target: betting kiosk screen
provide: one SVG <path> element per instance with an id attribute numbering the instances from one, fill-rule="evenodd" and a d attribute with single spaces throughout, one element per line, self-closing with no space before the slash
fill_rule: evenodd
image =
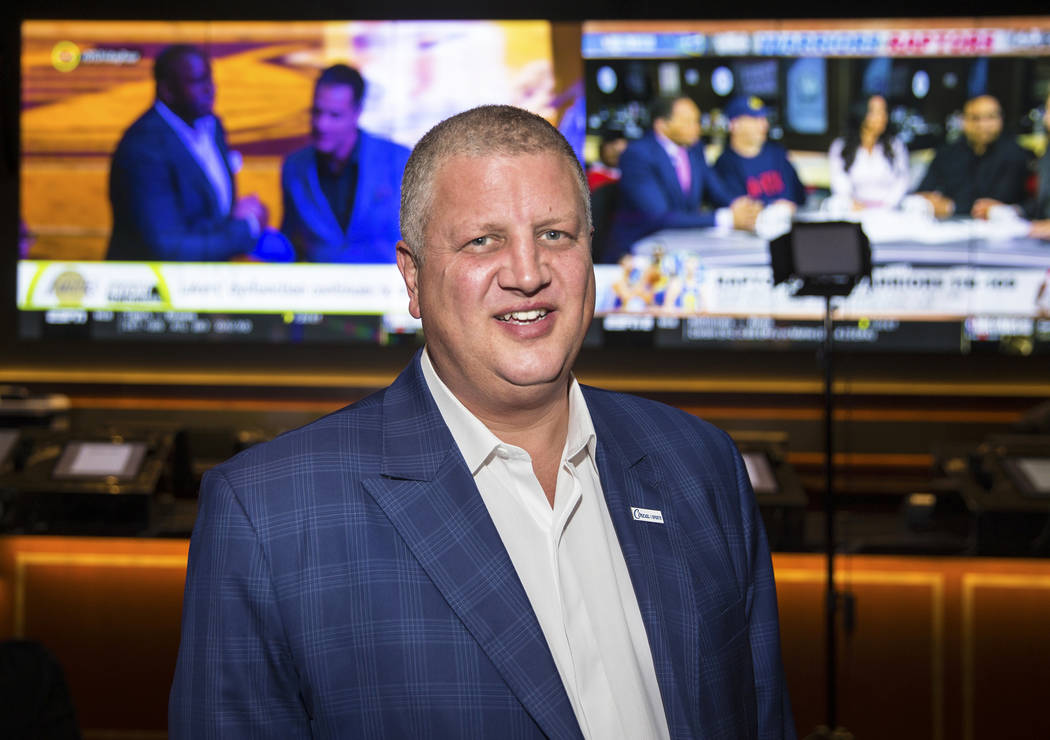
<path id="1" fill-rule="evenodd" d="M 53 476 L 57 479 L 97 479 L 114 478 L 118 480 L 133 480 L 140 470 L 147 451 L 146 443 L 141 442 L 106 442 L 72 441 L 65 446 L 53 471 Z"/>
<path id="2" fill-rule="evenodd" d="M 0 471 L 4 468 L 8 460 L 11 455 L 19 436 L 18 430 L 0 429 Z"/>
<path id="3" fill-rule="evenodd" d="M 1022 495 L 1032 498 L 1050 498 L 1050 457 L 1012 457 L 1004 459 L 1004 465 L 1010 477 Z"/>
<path id="4" fill-rule="evenodd" d="M 779 487 L 771 464 L 768 456 L 765 452 L 751 451 L 744 451 L 742 456 L 752 488 L 757 495 L 774 494 L 779 492 Z"/>

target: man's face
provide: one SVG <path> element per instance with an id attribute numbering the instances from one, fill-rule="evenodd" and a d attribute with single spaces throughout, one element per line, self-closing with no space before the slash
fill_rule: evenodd
<path id="1" fill-rule="evenodd" d="M 963 132 L 973 148 L 982 150 L 995 141 L 999 136 L 1002 130 L 1002 121 L 1001 110 L 998 102 L 990 96 L 981 96 L 968 102 L 964 108 Z"/>
<path id="2" fill-rule="evenodd" d="M 886 100 L 881 96 L 875 95 L 868 99 L 867 112 L 861 127 L 875 137 L 881 136 L 886 129 L 888 122 L 888 114 Z"/>
<path id="3" fill-rule="evenodd" d="M 628 143 L 626 138 L 621 137 L 601 143 L 599 150 L 599 158 L 602 163 L 610 167 L 618 167 L 620 158 L 622 154 L 626 149 Z"/>
<path id="4" fill-rule="evenodd" d="M 316 87 L 311 115 L 311 136 L 314 147 L 323 154 L 342 160 L 349 156 L 357 137 L 359 119 L 361 111 L 359 103 L 354 99 L 353 90 L 349 85 L 335 84 L 323 84 Z"/>
<path id="5" fill-rule="evenodd" d="M 734 146 L 745 148 L 759 148 L 765 143 L 768 133 L 769 126 L 768 121 L 764 115 L 757 116 L 741 115 L 733 119 L 730 124 L 732 142 Z"/>
<path id="6" fill-rule="evenodd" d="M 215 97 L 215 89 L 209 61 L 198 54 L 190 53 L 177 57 L 170 79 L 162 82 L 157 90 L 161 100 L 179 117 L 191 124 L 197 119 L 211 114 Z"/>
<path id="7" fill-rule="evenodd" d="M 408 288 L 410 314 L 422 320 L 429 354 L 441 378 L 470 410 L 520 410 L 552 393 L 561 393 L 593 315 L 595 292 L 589 232 L 577 179 L 561 155 L 549 152 L 509 156 L 453 156 L 440 164 L 433 181 L 429 221 L 424 232 L 423 262 L 417 265 L 403 241 L 398 246 L 398 263 Z"/>
<path id="8" fill-rule="evenodd" d="M 691 99 L 682 98 L 675 101 L 672 107 L 670 116 L 666 119 L 662 119 L 661 133 L 677 145 L 688 148 L 696 144 L 701 138 L 700 110 Z"/>

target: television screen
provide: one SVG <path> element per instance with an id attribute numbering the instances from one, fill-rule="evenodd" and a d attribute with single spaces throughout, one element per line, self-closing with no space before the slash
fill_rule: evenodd
<path id="1" fill-rule="evenodd" d="M 564 54 L 556 51 L 563 34 L 547 21 L 184 22 L 32 21 L 22 23 L 19 265 L 17 269 L 18 336 L 22 339 L 162 340 L 387 343 L 417 340 L 418 323 L 407 314 L 407 295 L 394 262 L 401 172 L 411 147 L 430 127 L 451 114 L 484 103 L 508 103 L 539 113 L 556 125 L 582 150 L 583 128 L 578 22 Z"/>
<path id="2" fill-rule="evenodd" d="M 1025 353 L 1050 351 L 1050 241 L 1032 223 L 1050 216 L 1028 208 L 1040 190 L 1035 163 L 1047 148 L 1046 100 L 1050 90 L 1050 17 L 995 19 L 720 21 L 592 21 L 583 27 L 587 112 L 587 158 L 598 172 L 610 171 L 614 197 L 604 191 L 594 202 L 613 205 L 598 210 L 599 316 L 604 343 L 642 341 L 658 346 L 801 346 L 822 340 L 824 301 L 819 296 L 797 297 L 798 280 L 773 285 L 768 243 L 802 221 L 858 221 L 870 241 L 874 270 L 848 297 L 834 301 L 835 339 L 856 349 L 962 352 L 985 347 Z M 684 100 L 698 110 L 705 163 L 727 186 L 721 203 L 705 179 L 706 223 L 688 198 L 692 184 L 679 178 L 659 147 L 688 144 L 689 135 L 666 127 L 653 134 L 657 120 L 674 122 L 672 111 L 660 112 L 653 102 Z M 762 207 L 750 228 L 731 228 L 716 217 L 724 207 L 746 196 Z M 939 211 L 943 172 L 969 172 L 981 172 L 975 189 L 965 176 L 953 210 Z M 994 144 L 975 142 L 995 125 L 1002 131 Z M 995 204 L 974 199 L 1004 192 Z M 837 250 L 830 233 L 821 253 Z M 1013 170 L 995 168 L 1009 155 Z"/>
<path id="3" fill-rule="evenodd" d="M 823 340 L 822 298 L 795 296 L 796 280 L 773 286 L 768 244 L 798 221 L 858 221 L 871 242 L 873 274 L 835 305 L 835 340 L 857 349 L 952 352 L 1001 347 L 1020 354 L 1050 352 L 1050 243 L 1033 234 L 1027 204 L 1039 194 L 1034 162 L 1046 149 L 1044 106 L 1050 87 L 1050 16 L 1006 19 L 718 21 L 324 21 L 278 22 L 26 21 L 22 22 L 19 253 L 16 286 L 18 339 L 46 343 L 58 340 L 414 344 L 421 339 L 394 261 L 398 174 L 408 150 L 428 128 L 451 113 L 482 103 L 510 103 L 538 112 L 565 132 L 598 183 L 618 177 L 617 163 L 599 164 L 605 139 L 635 144 L 650 133 L 654 99 L 685 97 L 698 106 L 707 166 L 732 149 L 734 106 L 755 105 L 762 113 L 767 143 L 783 153 L 799 183 L 792 202 L 778 196 L 793 176 L 783 169 L 742 180 L 743 193 L 763 206 L 743 228 L 730 228 L 717 202 L 704 205 L 710 225 L 644 228 L 617 240 L 617 220 L 648 220 L 615 192 L 594 192 L 597 316 L 586 341 L 588 347 L 811 347 Z M 973 218 L 969 204 L 943 215 L 919 191 L 939 150 L 967 140 L 966 100 L 982 94 L 996 98 L 1004 139 L 1017 144 L 1028 161 L 1016 201 Z M 182 112 L 193 101 L 166 83 L 167 111 L 157 106 L 156 59 L 178 44 L 202 50 L 213 85 L 208 126 Z M 894 194 L 870 187 L 851 194 L 838 187 L 856 162 L 880 159 L 896 166 Z M 871 149 L 849 144 L 859 106 L 875 96 L 884 100 L 887 137 Z M 359 73 L 365 85 L 361 101 L 314 99 L 320 75 L 342 63 Z M 346 107 L 358 136 L 345 158 L 328 151 L 339 140 L 339 106 Z"/>

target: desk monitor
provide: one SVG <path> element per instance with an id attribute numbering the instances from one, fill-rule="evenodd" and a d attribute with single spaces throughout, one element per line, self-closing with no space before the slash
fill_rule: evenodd
<path id="1" fill-rule="evenodd" d="M 18 430 L 0 429 L 0 469 L 4 468 L 14 448 L 19 436 Z"/>
<path id="2" fill-rule="evenodd" d="M 53 472 L 55 479 L 88 479 L 115 478 L 119 480 L 129 480 L 135 478 L 141 468 L 146 452 L 146 444 L 142 442 L 116 442 L 70 441 L 63 450 Z"/>
<path id="3" fill-rule="evenodd" d="M 1050 498 L 1050 457 L 1043 457 L 1030 456 L 1026 457 L 1010 457 L 1003 460 L 1003 464 L 1012 481 L 1023 496 L 1031 498 Z"/>
<path id="4" fill-rule="evenodd" d="M 779 486 L 767 453 L 755 451 L 742 452 L 743 459 L 753 489 L 756 495 L 774 494 L 779 492 Z"/>

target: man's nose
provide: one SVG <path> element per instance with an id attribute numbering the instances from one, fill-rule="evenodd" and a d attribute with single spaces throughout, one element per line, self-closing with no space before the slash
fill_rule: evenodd
<path id="1" fill-rule="evenodd" d="M 550 283 L 551 276 L 547 251 L 531 233 L 514 237 L 506 253 L 508 257 L 499 274 L 499 282 L 501 287 L 508 290 L 515 290 L 527 295 L 534 294 Z"/>

